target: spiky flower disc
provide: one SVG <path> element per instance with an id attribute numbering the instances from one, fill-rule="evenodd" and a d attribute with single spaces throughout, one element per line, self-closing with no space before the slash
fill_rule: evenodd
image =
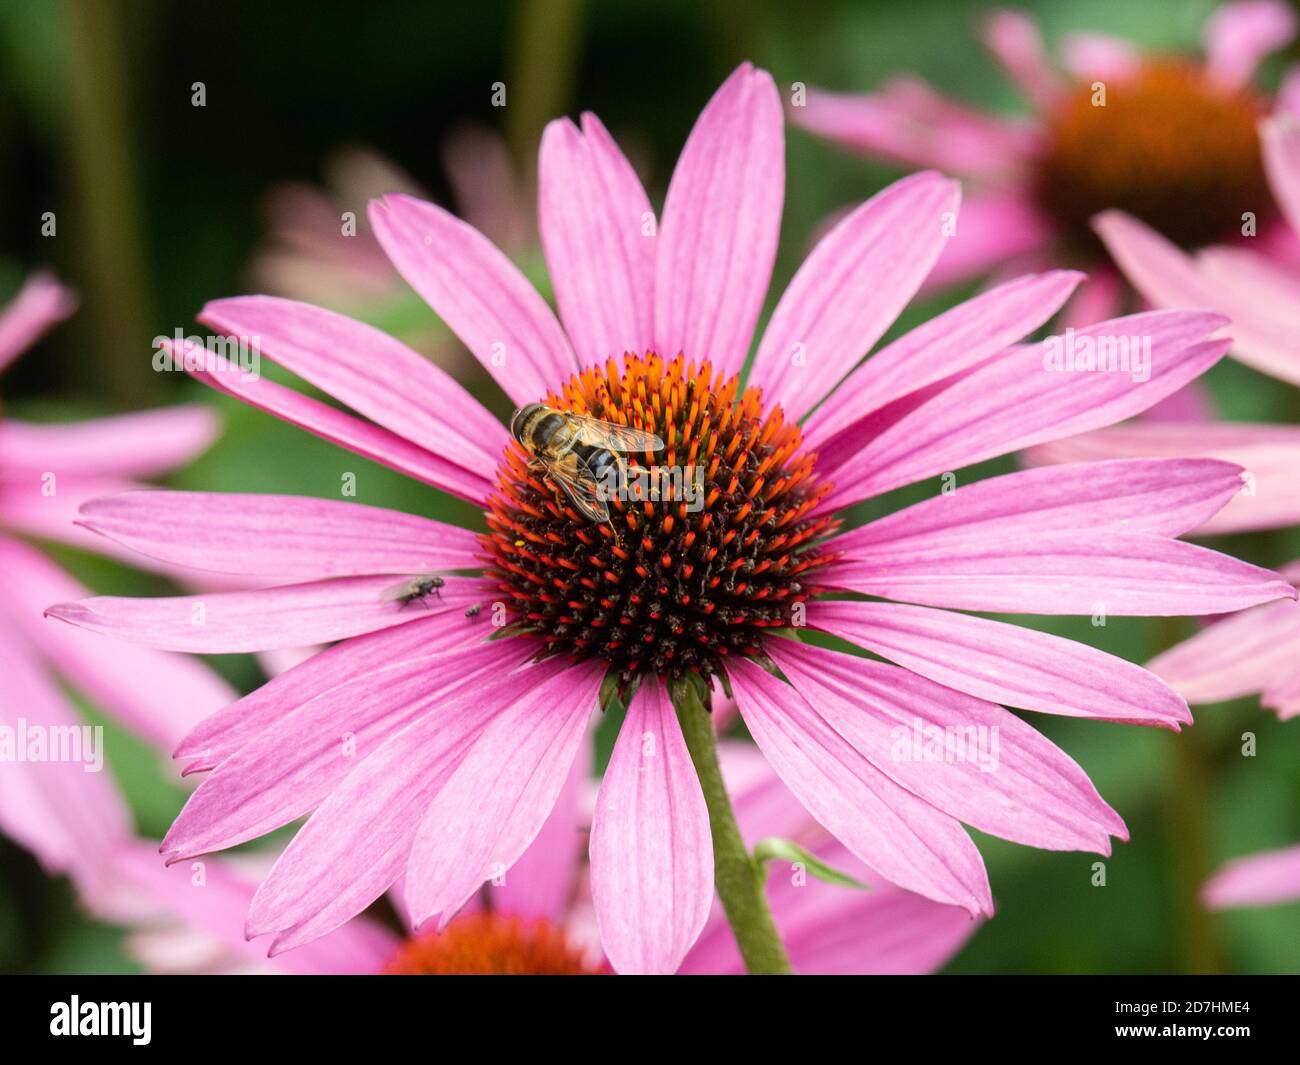
<path id="1" fill-rule="evenodd" d="M 1035 191 L 1041 204 L 1078 242 L 1093 242 L 1090 220 L 1102 210 L 1119 209 L 1134 215 L 1180 244 L 1192 247 L 1223 238 L 1239 228 L 1244 212 L 1264 213 L 1271 203 L 1262 165 L 1256 124 L 1265 111 L 1263 101 L 1249 88 L 1228 88 L 1212 80 L 1204 70 L 1187 62 L 1149 62 L 1132 77 L 1107 83 L 1081 84 L 1059 102 L 1050 118 L 1045 148 L 1039 160 Z"/>
<path id="2" fill-rule="evenodd" d="M 688 671 L 710 676 L 729 654 L 761 654 L 764 629 L 791 625 L 792 606 L 810 598 L 812 573 L 831 558 L 815 546 L 837 523 L 828 516 L 809 517 L 817 502 L 831 487 L 815 478 L 815 454 L 803 452 L 800 427 L 786 421 L 779 405 L 765 409 L 758 389 L 739 390 L 739 377 L 715 378 L 709 363 L 689 364 L 681 354 L 670 362 L 650 353 L 608 360 L 603 369 L 591 367 L 545 398 L 547 405 L 654 433 L 665 442 L 658 455 L 628 455 L 629 468 L 697 469 L 703 485 L 698 505 L 682 497 L 611 500 L 609 524 L 587 522 L 544 477 L 529 468 L 529 455 L 514 445 L 499 468 L 498 491 L 489 502 L 487 519 L 491 532 L 483 537 L 489 573 L 497 578 L 518 623 L 542 636 L 548 653 L 603 658 L 625 683 L 647 672 L 673 678 Z"/>

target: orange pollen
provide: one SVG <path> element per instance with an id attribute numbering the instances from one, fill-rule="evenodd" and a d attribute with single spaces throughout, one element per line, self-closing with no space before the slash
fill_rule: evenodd
<path id="1" fill-rule="evenodd" d="M 1211 81 L 1201 67 L 1185 61 L 1161 60 L 1147 63 L 1129 79 L 1080 85 L 1062 100 L 1048 120 L 1049 135 L 1034 178 L 1036 198 L 1081 247 L 1096 246 L 1089 222 L 1094 214 L 1113 207 L 1133 214 L 1171 239 L 1189 248 L 1240 233 L 1246 211 L 1262 218 L 1273 207 L 1263 171 L 1256 125 L 1265 104 L 1251 89 L 1228 89 Z"/>
<path id="2" fill-rule="evenodd" d="M 384 972 L 390 975 L 610 975 L 608 967 L 592 965 L 579 949 L 568 943 L 563 932 L 546 920 L 529 920 L 490 913 L 479 913 L 456 918 L 441 934 L 425 933 L 408 940 L 386 966 Z"/>
<path id="3" fill-rule="evenodd" d="M 728 654 L 761 654 L 763 629 L 789 625 L 793 606 L 817 593 L 808 578 L 826 561 L 819 543 L 839 525 L 830 515 L 809 516 L 832 486 L 816 477 L 816 454 L 803 450 L 801 430 L 776 406 L 765 407 L 758 389 L 740 390 L 738 378 L 715 375 L 709 362 L 628 354 L 582 372 L 541 400 L 546 406 L 651 433 L 664 442 L 655 453 L 621 453 L 630 484 L 649 495 L 624 493 L 608 501 L 609 521 L 597 524 L 580 514 L 547 473 L 528 469 L 532 457 L 517 443 L 506 451 L 485 516 L 490 532 L 480 538 L 488 575 L 497 579 L 518 628 L 540 635 L 548 654 L 603 659 L 624 684 L 649 673 L 668 678 L 692 672 L 711 677 Z"/>

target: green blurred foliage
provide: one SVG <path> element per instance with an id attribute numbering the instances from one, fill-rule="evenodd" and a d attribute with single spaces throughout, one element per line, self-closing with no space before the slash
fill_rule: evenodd
<path id="1" fill-rule="evenodd" d="M 159 383 L 147 368 L 152 336 L 192 327 L 204 300 L 247 291 L 247 263 L 262 234 L 264 195 L 285 179 L 320 182 L 323 162 L 343 144 L 368 144 L 392 158 L 442 200 L 449 194 L 437 153 L 445 133 L 468 118 L 505 131 L 504 115 L 490 107 L 490 86 L 516 69 L 515 6 L 496 0 L 469 5 L 409 3 L 271 4 L 255 0 L 185 5 L 141 0 L 111 5 L 121 49 L 119 69 L 132 185 L 123 188 L 139 218 L 145 255 L 139 276 L 113 279 L 135 286 L 154 310 L 131 351 L 102 351 L 92 314 L 65 323 L 5 378 L 6 411 L 53 421 L 118 409 L 97 367 L 108 359 L 157 400 L 214 402 L 227 426 L 219 444 L 171 482 L 185 488 L 337 496 L 342 475 L 357 474 L 358 500 L 482 527 L 474 510 L 172 374 Z M 1208 928 L 1221 966 L 1241 972 L 1300 971 L 1300 904 L 1206 918 L 1186 904 L 1191 885 L 1180 879 L 1180 758 L 1197 766 L 1209 815 L 1197 821 L 1214 861 L 1300 839 L 1300 726 L 1283 724 L 1248 700 L 1199 710 L 1195 730 L 1181 734 L 1031 714 L 1033 724 L 1075 757 L 1127 822 L 1132 836 L 1106 863 L 1106 887 L 1091 887 L 1095 855 L 1040 852 L 979 835 L 1000 913 L 950 966 L 953 972 L 1153 972 L 1185 969 L 1195 956 L 1188 936 Z M 568 92 L 567 110 L 594 109 L 633 150 L 658 205 L 678 150 L 703 103 L 734 64 L 745 57 L 771 69 L 777 81 L 865 91 L 890 74 L 912 72 L 965 101 L 1011 111 L 1022 106 L 975 40 L 984 4 L 968 0 L 791 3 L 589 0 L 582 8 L 575 69 L 548 72 Z M 70 167 L 78 149 L 66 77 L 74 25 L 66 4 L 11 0 L 0 8 L 0 291 L 11 292 L 27 267 L 47 264 L 84 293 L 108 284 L 89 267 L 77 239 L 87 207 Z M 0 971 L 131 971 L 119 933 L 81 915 L 66 884 L 45 878 L 29 855 L 0 840 Z M 779 295 L 827 213 L 865 198 L 902 173 L 839 153 L 791 130 L 783 237 L 772 292 Z M 1156 49 L 1196 48 L 1209 0 L 1045 1 L 1032 6 L 1050 39 L 1068 29 L 1117 32 Z M 146 835 L 160 836 L 187 793 L 160 757 L 87 706 L 86 715 L 109 728 L 110 763 Z M 1096 628 L 1087 619 L 1015 618 L 1141 663 L 1194 626 L 1121 618 Z M 1295 391 L 1227 361 L 1208 378 L 1225 418 L 1292 420 L 1300 407 Z M 55 550 L 59 560 L 98 591 L 158 595 L 166 584 L 72 550 Z M 1300 536 L 1279 533 L 1227 539 L 1221 546 L 1267 565 L 1300 556 Z M 230 655 L 213 664 L 245 691 L 261 681 L 252 658 Z M 930 482 L 861 507 L 857 522 L 936 492 Z M 970 293 L 918 300 L 892 331 L 900 333 Z M 613 710 L 597 729 L 598 756 L 606 759 L 621 715 Z M 45 209 L 59 213 L 59 237 L 42 239 L 38 220 Z M 1015 468 L 1009 458 L 963 473 L 962 481 Z M 1241 735 L 1258 735 L 1258 757 L 1240 757 Z M 206 82 L 207 107 L 189 103 L 194 81 Z M 524 167 L 535 145 L 513 145 Z M 480 387 L 484 400 L 504 411 L 502 399 Z"/>

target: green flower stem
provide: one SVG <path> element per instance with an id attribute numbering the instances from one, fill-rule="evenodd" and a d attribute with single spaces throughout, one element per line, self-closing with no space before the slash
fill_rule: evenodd
<path id="1" fill-rule="evenodd" d="M 678 720 L 700 782 L 709 814 L 715 865 L 715 883 L 723 908 L 748 972 L 755 975 L 792 974 L 793 970 L 779 937 L 765 898 L 763 868 L 751 858 L 741 837 L 719 767 L 713 723 L 693 682 L 686 680 L 672 685 L 671 693 Z"/>

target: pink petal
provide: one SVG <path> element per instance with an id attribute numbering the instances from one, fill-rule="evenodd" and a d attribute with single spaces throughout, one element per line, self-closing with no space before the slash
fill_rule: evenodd
<path id="1" fill-rule="evenodd" d="M 1285 70 L 1275 98 L 1275 105 L 1277 113 L 1287 115 L 1300 120 L 1300 64 L 1293 63 Z"/>
<path id="2" fill-rule="evenodd" d="M 1073 327 L 1077 330 L 1114 317 L 1120 313 L 1129 298 L 1127 288 L 1118 272 L 1104 266 L 1095 269 L 1067 305 L 1057 328 Z"/>
<path id="3" fill-rule="evenodd" d="M 1300 845 L 1263 852 L 1236 859 L 1229 863 L 1205 884 L 1202 890 L 1202 901 L 1209 909 L 1218 910 L 1242 906 L 1264 906 L 1300 899 Z"/>
<path id="4" fill-rule="evenodd" d="M 412 621 L 429 612 L 461 611 L 483 598 L 482 581 L 448 576 L 437 596 L 418 602 L 404 602 L 399 596 L 403 583 L 388 576 L 342 578 L 247 591 L 193 596 L 150 598 L 95 597 L 50 607 L 45 614 L 80 627 L 160 649 L 201 653 L 234 653 L 329 642 Z"/>
<path id="5" fill-rule="evenodd" d="M 51 273 L 41 271 L 30 275 L 16 296 L 0 312 L 0 371 L 28 349 L 51 327 L 71 315 L 76 307 L 76 296 L 72 291 L 59 283 Z"/>
<path id="6" fill-rule="evenodd" d="M 485 625 L 444 613 L 432 612 L 398 627 L 380 630 L 344 641 L 306 659 L 249 694 L 198 724 L 175 749 L 174 758 L 195 760 L 184 772 L 188 773 L 213 768 L 294 709 L 345 683 L 415 656 L 467 648 L 483 640 L 491 629 Z"/>
<path id="7" fill-rule="evenodd" d="M 163 473 L 185 464 L 211 444 L 220 430 L 217 416 L 208 406 L 190 405 L 78 422 L 39 424 L 0 420 L 0 453 L 7 475 L 24 470 L 70 478 L 115 477 L 148 477 Z"/>
<path id="8" fill-rule="evenodd" d="M 370 459 L 480 506 L 491 491 L 490 481 L 418 446 L 388 430 L 370 424 L 327 404 L 264 378 L 244 380 L 237 366 L 217 356 L 208 359 L 208 368 L 192 371 L 196 378 L 224 393 Z M 175 358 L 185 358 L 182 351 Z"/>
<path id="9" fill-rule="evenodd" d="M 1030 726 L 999 706 L 952 690 L 895 666 L 780 639 L 768 643 L 768 651 L 794 687 L 851 746 L 892 780 L 944 812 L 983 831 L 1030 846 L 1056 850 L 1085 850 L 1110 855 L 1109 833 L 1128 838 L 1123 822 L 1099 795 L 1086 774 L 1072 759 Z M 926 755 L 936 733 L 940 741 L 958 744 Z"/>
<path id="10" fill-rule="evenodd" d="M 560 795 L 587 730 L 604 674 L 603 663 L 592 662 L 569 668 L 529 690 L 528 695 L 494 718 L 428 807 L 416 832 L 407 869 L 404 893 L 415 928 L 439 914 L 439 933 L 484 882 L 505 876 L 537 836 Z"/>
<path id="11" fill-rule="evenodd" d="M 878 433 L 866 422 L 859 422 L 823 448 L 821 465 L 835 482 L 835 489 L 818 508 L 831 511 L 894 488 L 1036 443 L 1107 425 L 1142 411 L 1204 372 L 1223 355 L 1227 341 L 1203 341 L 1205 335 L 1223 325 L 1224 319 L 1210 313 L 1165 311 L 1119 318 L 1076 333 L 1077 338 L 1139 337 L 1150 342 L 1149 378 L 1141 383 L 1121 372 L 1053 372 L 1045 366 L 1046 343 L 1013 349 L 978 366 L 947 388 L 922 398 L 920 403 Z"/>
<path id="12" fill-rule="evenodd" d="M 984 43 L 1010 79 L 1036 108 L 1045 109 L 1051 106 L 1061 91 L 1060 80 L 1049 64 L 1042 39 L 1035 21 L 1021 12 L 1003 9 L 992 12 L 985 20 L 982 34 Z"/>
<path id="13" fill-rule="evenodd" d="M 539 183 L 539 227 L 560 313 L 581 365 L 597 365 L 624 352 L 644 353 L 653 346 L 656 222 L 649 201 L 633 169 L 599 120 L 588 112 L 582 116 L 582 132 L 566 119 L 550 122 L 541 141 Z"/>
<path id="14" fill-rule="evenodd" d="M 302 816 L 319 805 L 352 770 L 391 737 L 445 703 L 473 694 L 483 695 L 499 685 L 501 677 L 522 663 L 535 648 L 529 641 L 495 641 L 472 650 L 398 655 L 382 668 L 363 673 L 296 706 L 284 703 L 281 716 L 218 766 L 191 796 L 165 838 L 161 850 L 169 863 L 232 846 L 266 834 Z"/>
<path id="15" fill-rule="evenodd" d="M 1296 16 L 1288 5 L 1280 0 L 1239 0 L 1221 5 L 1212 13 L 1205 26 L 1204 39 L 1209 75 L 1224 85 L 1235 88 L 1248 83 L 1262 60 L 1290 43 L 1296 32 Z"/>
<path id="16" fill-rule="evenodd" d="M 915 293 L 945 244 L 945 226 L 955 221 L 960 197 L 959 186 L 930 171 L 896 182 L 854 210 L 817 244 L 789 285 L 766 328 L 748 382 L 763 389 L 769 400 L 780 403 L 788 419 L 800 419 L 846 375 L 890 326 Z"/>
<path id="17" fill-rule="evenodd" d="M 1059 48 L 1063 66 L 1080 82 L 1123 80 L 1135 75 L 1142 62 L 1142 52 L 1126 39 L 1099 33 L 1071 33 L 1062 39 Z"/>
<path id="18" fill-rule="evenodd" d="M 769 284 L 777 247 L 784 193 L 784 142 L 781 104 L 770 74 L 744 63 L 727 79 L 702 111 L 679 157 L 666 196 L 656 267 L 655 300 L 655 349 L 668 358 L 684 351 L 688 359 L 711 360 L 714 370 L 726 377 L 740 371 L 747 357 L 757 317 Z"/>
<path id="19" fill-rule="evenodd" d="M 1031 463 L 1088 463 L 1123 456 L 1179 457 L 1184 456 L 1211 456 L 1244 468 L 1245 485 L 1221 510 L 1206 519 L 1195 531 L 1206 534 L 1282 527 L 1300 522 L 1300 427 L 1231 423 L 1174 423 L 1121 425 L 1034 447 L 1026 456 Z"/>
<path id="20" fill-rule="evenodd" d="M 247 942 L 243 934 L 245 915 L 257 885 L 229 864 L 214 860 L 201 862 L 201 880 L 191 866 L 165 867 L 152 845 L 133 841 L 119 849 L 112 859 L 114 873 L 148 906 L 151 913 L 164 913 L 183 921 L 189 930 L 214 938 L 227 953 L 250 964 L 264 964 L 264 948 Z M 341 927 L 331 935 L 279 957 L 276 969 L 291 974 L 369 974 L 378 972 L 400 944 L 392 933 L 375 923 L 360 918 Z"/>
<path id="21" fill-rule="evenodd" d="M 113 478 L 56 478 L 54 495 L 47 495 L 43 490 L 47 484 L 40 472 L 33 470 L 17 471 L 15 476 L 8 476 L 0 469 L 0 527 L 25 536 L 67 544 L 85 551 L 114 559 L 134 568 L 162 574 L 180 583 L 195 584 L 197 575 L 191 570 L 150 559 L 77 525 L 81 505 L 94 498 L 144 488 L 140 483 Z M 248 583 L 217 577 L 203 583 L 216 589 L 221 584 L 243 587 Z"/>
<path id="22" fill-rule="evenodd" d="M 428 573 L 480 568 L 477 538 L 468 530 L 393 510 L 344 501 L 288 496 L 143 490 L 99 498 L 81 506 L 82 525 L 135 551 L 179 566 L 260 577 L 303 579 L 374 574 Z"/>
<path id="23" fill-rule="evenodd" d="M 922 288 L 923 293 L 939 292 L 997 271 L 1012 272 L 1030 267 L 1032 261 L 1037 263 L 1056 237 L 1055 226 L 1022 189 L 977 189 L 966 192 L 958 225 Z"/>
<path id="24" fill-rule="evenodd" d="M 463 342 L 517 405 L 540 400 L 565 383 L 579 367 L 568 340 L 547 304 L 509 259 L 472 227 L 436 206 L 408 196 L 390 195 L 371 203 L 370 219 L 376 235 L 395 267 Z"/>
<path id="25" fill-rule="evenodd" d="M 539 917 L 554 921 L 561 921 L 567 914 L 583 864 L 582 854 L 587 842 L 586 825 L 589 815 L 586 811 L 592 775 L 592 742 L 584 738 L 553 808 L 535 838 L 502 879 L 491 888 L 492 907 L 502 912 L 525 917 Z"/>
<path id="26" fill-rule="evenodd" d="M 0 588 L 12 612 L 13 621 L 35 648 L 79 690 L 90 696 L 140 737 L 167 752 L 201 719 L 233 701 L 237 693 L 210 668 L 187 657 L 104 640 L 100 635 L 56 624 L 41 615 L 50 603 L 86 595 L 88 591 L 31 547 L 7 538 L 0 538 Z"/>
<path id="27" fill-rule="evenodd" d="M 296 835 L 256 893 L 248 915 L 246 934 L 251 937 L 276 932 L 272 955 L 321 937 L 368 906 L 402 874 L 418 824 L 432 801 L 490 722 L 527 690 L 564 670 L 563 663 L 548 662 L 527 667 L 527 674 L 502 674 L 494 690 L 472 690 L 426 714 L 387 740 L 348 774 Z"/>
<path id="28" fill-rule="evenodd" d="M 1282 209 L 1293 232 L 1300 235 L 1300 114 L 1287 116 L 1278 116 L 1261 123 L 1260 132 L 1264 162 L 1272 191 Z"/>
<path id="29" fill-rule="evenodd" d="M 775 771 L 813 815 L 853 853 L 896 883 L 936 901 L 964 906 L 972 915 L 992 912 L 992 901 L 981 856 L 958 822 L 896 784 L 865 759 L 792 688 L 738 655 L 729 661 L 728 671 L 744 720 Z"/>
<path id="30" fill-rule="evenodd" d="M 1071 531 L 1038 532 L 1029 539 L 1004 535 L 937 541 L 924 545 L 864 546 L 818 573 L 819 584 L 889 599 L 959 609 L 1009 613 L 1168 616 L 1226 613 L 1282 597 L 1295 598 L 1295 588 L 1272 572 L 1197 545 L 1139 533 L 1108 531 L 1102 537 Z"/>
<path id="31" fill-rule="evenodd" d="M 674 973 L 703 929 L 713 900 L 713 853 L 708 814 L 700 786 L 667 692 L 656 679 L 643 683 L 622 725 L 597 798 L 590 844 L 592 891 L 602 946 L 613 968 L 623 974 Z"/>
<path id="32" fill-rule="evenodd" d="M 1084 276 L 1070 270 L 1021 277 L 981 294 L 920 325 L 875 354 L 847 378 L 808 419 L 804 430 L 811 446 L 821 446 L 824 442 L 876 409 L 978 365 L 1036 329 L 1057 312 Z"/>
<path id="33" fill-rule="evenodd" d="M 1243 488 L 1240 467 L 1213 459 L 1130 459 L 1054 466 L 983 479 L 948 494 L 935 496 L 833 538 L 827 547 L 855 558 L 875 550 L 918 550 L 976 542 L 1030 540 L 1043 533 L 1112 531 L 1176 537 L 1202 524 Z"/>
<path id="34" fill-rule="evenodd" d="M 459 384 L 438 367 L 386 333 L 345 316 L 304 303 L 264 296 L 250 296 L 208 302 L 198 320 L 229 336 L 241 338 L 273 360 L 376 423 L 432 453 L 439 455 L 490 481 L 509 436 L 501 424 Z"/>
<path id="35" fill-rule="evenodd" d="M 1186 702 L 1149 671 L 1084 644 L 1003 622 L 922 607 L 876 602 L 816 602 L 808 610 L 808 624 L 874 652 L 942 685 L 997 703 L 1063 715 L 1177 728 L 1191 721 Z"/>
<path id="36" fill-rule="evenodd" d="M 846 148 L 867 155 L 878 155 L 915 167 L 931 167 L 952 174 L 978 176 L 992 183 L 1003 181 L 1023 163 L 1037 140 L 1037 132 L 1019 122 L 971 108 L 943 97 L 918 79 L 900 77 L 890 79 L 879 92 L 863 94 L 808 90 L 803 106 L 789 108 L 791 123 Z"/>
<path id="37" fill-rule="evenodd" d="M 83 890 L 92 891 L 101 886 L 103 858 L 108 849 L 131 833 L 130 816 L 107 771 L 92 771 L 92 759 L 84 760 L 6 761 L 0 769 L 0 830 L 32 852 L 50 875 L 71 873 Z M 52 743 L 54 731 L 85 727 L 17 631 L 13 629 L 5 612 L 0 610 L 0 721 L 7 729 L 41 733 Z"/>
<path id="38" fill-rule="evenodd" d="M 1206 278 L 1193 259 L 1142 223 L 1118 211 L 1107 211 L 1096 217 L 1093 225 L 1123 272 L 1147 300 L 1160 307 L 1211 307 L 1231 317 L 1232 350 L 1236 358 L 1250 366 L 1294 384 L 1300 384 L 1300 335 L 1291 324 L 1291 310 L 1234 298 Z"/>
<path id="39" fill-rule="evenodd" d="M 1161 654 L 1148 663 L 1148 668 L 1192 703 L 1218 702 L 1254 693 L 1293 673 L 1300 648 L 1300 603 L 1284 601 L 1264 605 L 1216 622 L 1195 635 Z"/>

